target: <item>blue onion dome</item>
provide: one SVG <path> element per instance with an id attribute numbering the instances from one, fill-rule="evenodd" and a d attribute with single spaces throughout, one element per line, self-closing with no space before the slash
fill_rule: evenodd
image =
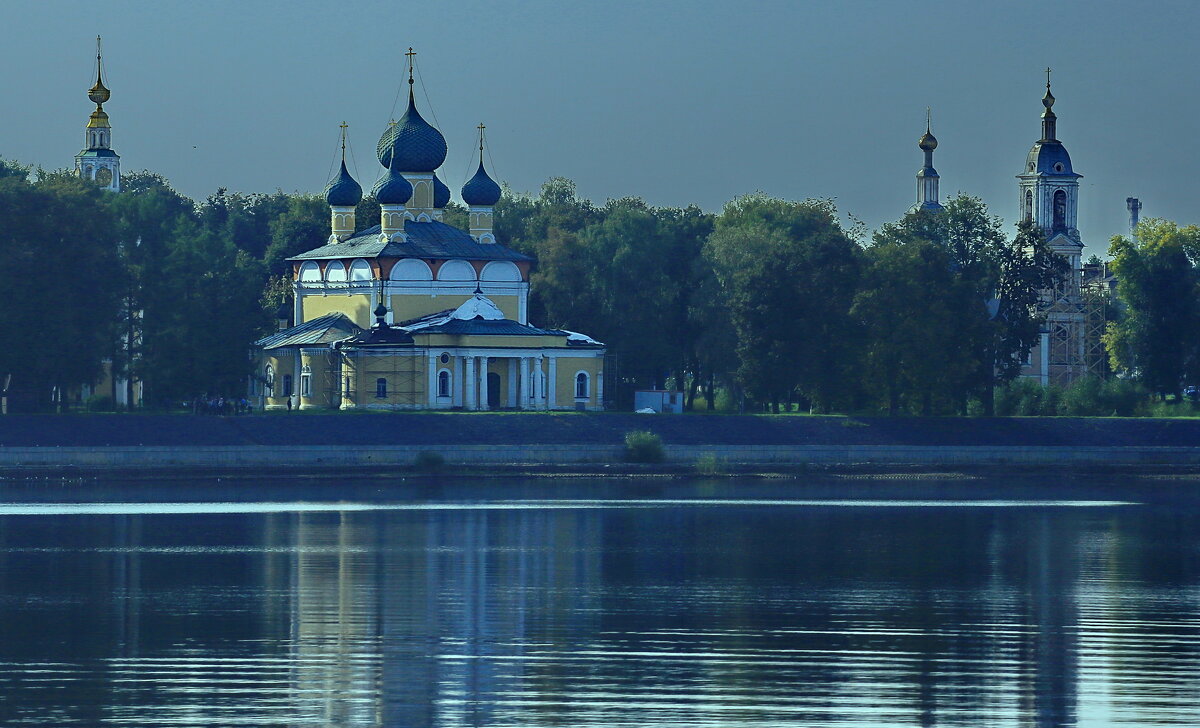
<path id="1" fill-rule="evenodd" d="M 435 174 L 433 177 L 433 208 L 444 208 L 449 202 L 451 198 L 451 191 Z"/>
<path id="2" fill-rule="evenodd" d="M 423 119 L 417 110 L 410 89 L 409 106 L 405 113 L 397 123 L 390 124 L 381 137 L 377 146 L 377 153 L 380 163 L 385 166 L 390 166 L 393 151 L 397 157 L 397 168 L 402 171 L 431 173 L 443 164 L 447 154 L 447 144 L 442 134 L 435 128 Z"/>
<path id="3" fill-rule="evenodd" d="M 362 187 L 350 175 L 343 159 L 339 174 L 330 181 L 325 188 L 324 193 L 327 204 L 331 206 L 356 206 L 362 199 Z"/>
<path id="4" fill-rule="evenodd" d="M 372 193 L 379 204 L 396 205 L 404 205 L 411 199 L 413 191 L 412 185 L 399 173 L 393 164 L 379 179 L 373 187 Z"/>
<path id="5" fill-rule="evenodd" d="M 464 186 L 461 192 L 463 201 L 472 206 L 494 206 L 501 197 L 502 191 L 499 185 L 488 176 L 481 160 L 477 172 Z"/>

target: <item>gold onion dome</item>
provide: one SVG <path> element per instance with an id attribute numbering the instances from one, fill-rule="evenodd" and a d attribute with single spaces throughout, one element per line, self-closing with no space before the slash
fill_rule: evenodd
<path id="1" fill-rule="evenodd" d="M 932 151 L 936 149 L 938 144 L 937 140 L 931 132 L 929 129 L 919 138 L 918 147 L 924 151 Z"/>
<path id="2" fill-rule="evenodd" d="M 111 95 L 110 91 L 103 84 L 98 75 L 95 85 L 88 91 L 88 96 L 91 101 L 99 105 L 108 101 Z"/>

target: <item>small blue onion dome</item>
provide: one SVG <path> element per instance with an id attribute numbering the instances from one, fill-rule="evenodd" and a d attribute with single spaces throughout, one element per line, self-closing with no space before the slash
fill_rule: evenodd
<path id="1" fill-rule="evenodd" d="M 382 166 L 390 166 L 392 156 L 397 156 L 397 169 L 407 172 L 432 172 L 442 165 L 447 155 L 447 144 L 442 134 L 422 118 L 417 110 L 410 90 L 409 106 L 405 113 L 397 123 L 389 125 L 381 137 L 377 146 L 377 155 Z"/>
<path id="2" fill-rule="evenodd" d="M 412 198 L 413 190 L 412 185 L 399 173 L 393 164 L 379 179 L 373 187 L 372 193 L 379 204 L 396 205 L 406 204 Z"/>
<path id="3" fill-rule="evenodd" d="M 481 161 L 477 172 L 464 186 L 461 192 L 463 201 L 472 206 L 494 206 L 501 197 L 502 191 L 499 185 L 488 176 Z"/>
<path id="4" fill-rule="evenodd" d="M 324 195 L 328 205 L 333 206 L 356 206 L 362 199 L 362 187 L 350 175 L 343 159 L 339 174 L 330 181 L 325 188 Z"/>
<path id="5" fill-rule="evenodd" d="M 449 202 L 451 198 L 451 191 L 435 174 L 433 177 L 433 208 L 444 208 Z"/>

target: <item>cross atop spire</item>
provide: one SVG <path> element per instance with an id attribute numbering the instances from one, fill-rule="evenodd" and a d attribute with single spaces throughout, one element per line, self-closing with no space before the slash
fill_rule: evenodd
<path id="1" fill-rule="evenodd" d="M 931 133 L 931 107 L 927 107 L 927 133 Z"/>
<path id="2" fill-rule="evenodd" d="M 1051 82 L 1050 80 L 1051 74 L 1051 68 L 1047 66 L 1046 71 L 1047 82 L 1046 80 L 1047 91 L 1049 91 Z"/>
<path id="3" fill-rule="evenodd" d="M 348 124 L 344 121 L 340 124 L 341 134 L 341 148 L 342 162 L 345 163 L 346 139 L 346 129 L 348 128 Z"/>
<path id="4" fill-rule="evenodd" d="M 479 142 L 480 160 L 480 164 L 484 163 L 483 162 L 484 136 L 485 125 L 481 122 L 478 126 L 479 134 Z"/>

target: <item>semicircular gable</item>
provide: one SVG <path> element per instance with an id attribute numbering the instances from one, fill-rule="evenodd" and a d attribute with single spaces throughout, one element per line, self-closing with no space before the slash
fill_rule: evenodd
<path id="1" fill-rule="evenodd" d="M 358 259 L 352 262 L 350 270 L 350 281 L 368 281 L 373 279 L 373 273 L 369 262 L 363 259 Z"/>
<path id="2" fill-rule="evenodd" d="M 301 282 L 317 282 L 322 279 L 321 272 L 318 264 L 312 261 L 308 261 L 301 265 L 298 278 Z"/>
<path id="3" fill-rule="evenodd" d="M 327 282 L 347 282 L 347 273 L 344 264 L 339 261 L 332 261 L 326 265 L 325 278 Z"/>
<path id="4" fill-rule="evenodd" d="M 484 266 L 479 279 L 485 281 L 508 282 L 520 282 L 522 278 L 520 270 L 515 264 L 509 261 L 491 261 Z"/>
<path id="5" fill-rule="evenodd" d="M 395 281 L 429 281 L 433 279 L 432 271 L 428 265 L 423 260 L 415 259 L 403 259 L 396 262 L 390 272 L 389 279 Z"/>
<path id="6" fill-rule="evenodd" d="M 475 269 L 467 262 L 463 260 L 449 260 L 442 264 L 438 272 L 438 280 L 443 281 L 473 281 L 477 280 Z"/>

